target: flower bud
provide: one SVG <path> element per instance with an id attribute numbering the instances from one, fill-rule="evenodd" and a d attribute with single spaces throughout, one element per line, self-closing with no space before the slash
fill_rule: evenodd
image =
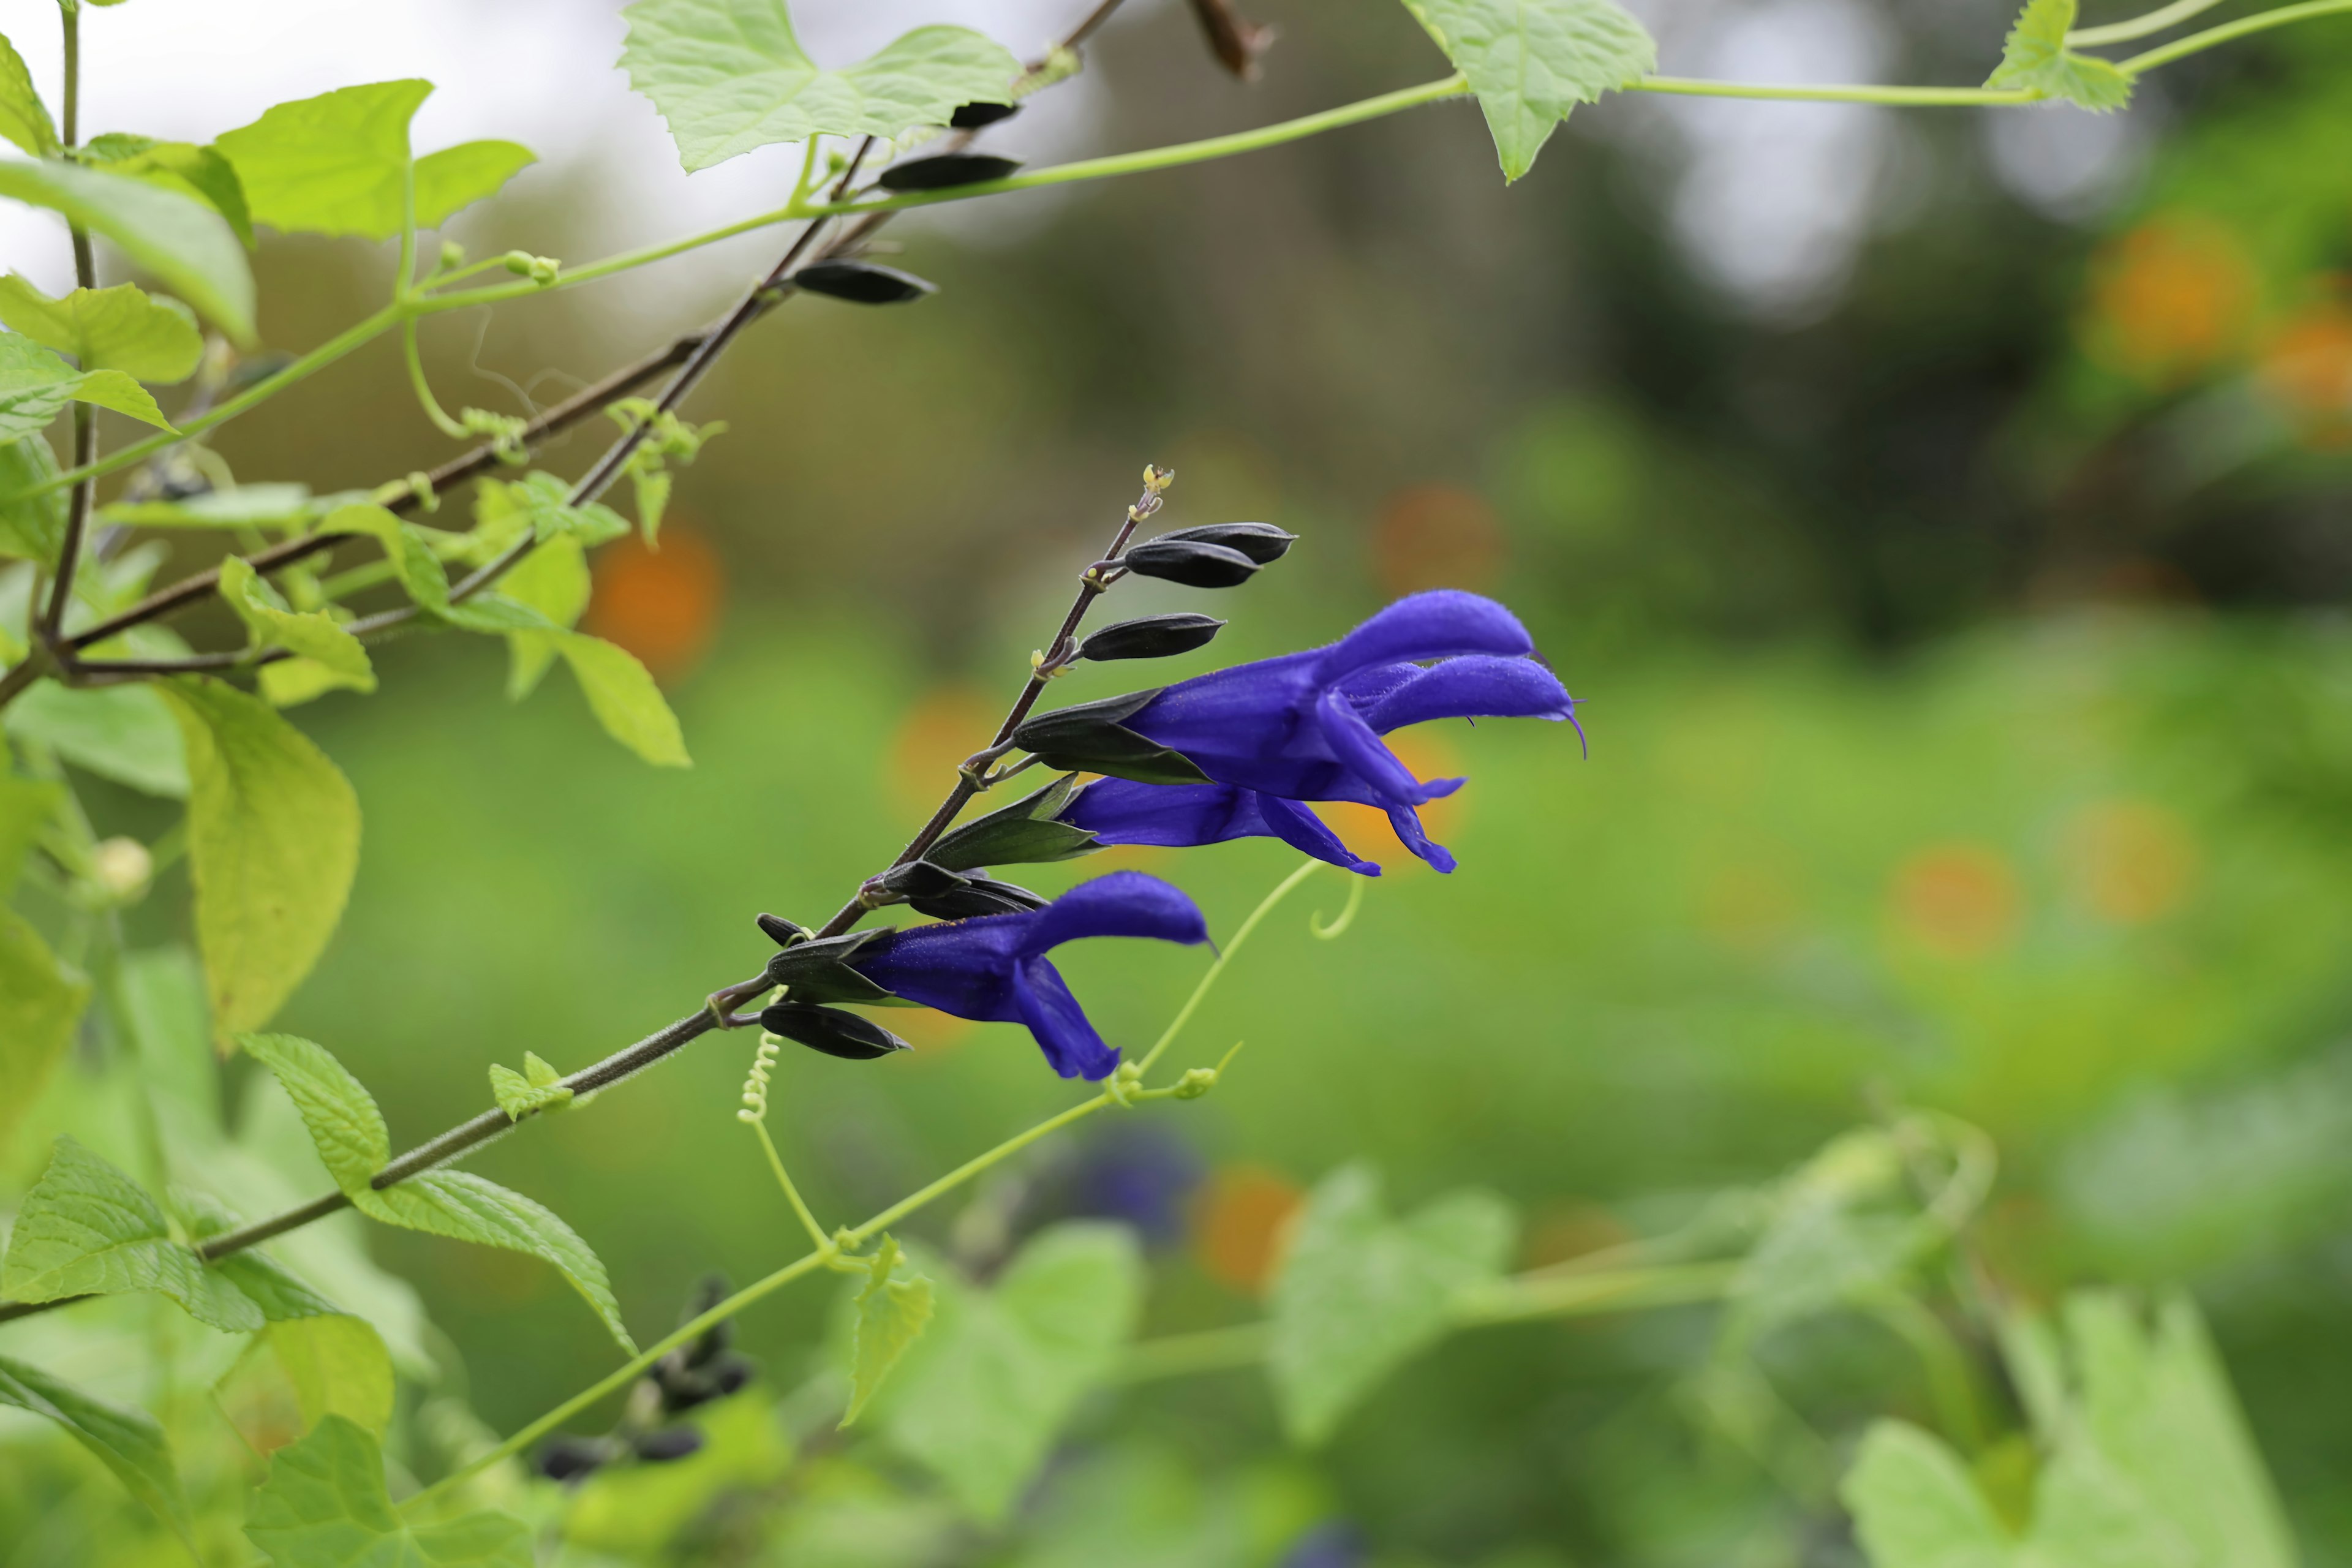
<path id="1" fill-rule="evenodd" d="M 92 878 L 111 901 L 123 902 L 134 899 L 145 891 L 152 874 L 152 858 L 148 849 L 135 839 L 119 837 L 106 839 L 95 847 L 92 857 Z"/>
<path id="2" fill-rule="evenodd" d="M 1014 912 L 1043 908 L 1049 900 L 1027 889 L 980 876 L 957 877 L 952 886 L 936 892 L 908 897 L 909 905 L 919 912 L 943 920 L 957 920 Z"/>
<path id="3" fill-rule="evenodd" d="M 910 1048 L 907 1042 L 861 1016 L 834 1008 L 785 1003 L 768 1007 L 759 1016 L 765 1030 L 824 1054 L 850 1060 L 870 1060 Z"/>
<path id="4" fill-rule="evenodd" d="M 1255 574 L 1260 565 L 1239 550 L 1223 545 L 1162 535 L 1131 547 L 1119 559 L 1119 564 L 1140 575 L 1170 581 L 1194 587 L 1213 589 L 1236 586 Z"/>
<path id="5" fill-rule="evenodd" d="M 976 131 L 1002 121 L 1020 112 L 1021 105 L 1014 103 L 997 103 L 974 101 L 961 105 L 953 111 L 948 123 L 953 130 Z"/>
<path id="6" fill-rule="evenodd" d="M 898 269 L 860 260 L 838 259 L 814 263 L 793 273 L 788 281 L 806 291 L 859 304 L 882 305 L 908 302 L 937 291 L 935 285 Z"/>
<path id="7" fill-rule="evenodd" d="M 1174 657 L 1206 646 L 1227 622 L 1205 615 L 1179 613 L 1142 617 L 1115 624 L 1087 637 L 1076 650 L 1076 658 L 1097 661 Z"/>
<path id="8" fill-rule="evenodd" d="M 941 837 L 926 855 L 929 863 L 964 872 L 982 866 L 1049 863 L 1072 858 L 1100 847 L 1094 834 L 1055 819 L 1075 792 L 1075 779 L 1066 778 L 1004 808 L 977 819 Z"/>
<path id="9" fill-rule="evenodd" d="M 633 1443 L 634 1451 L 641 1461 L 651 1463 L 671 1462 L 689 1457 L 702 1449 L 704 1437 L 698 1429 L 689 1426 L 671 1426 L 641 1435 Z"/>
<path id="10" fill-rule="evenodd" d="M 439 247 L 438 264 L 444 269 L 454 268 L 463 264 L 466 254 L 463 246 L 453 240 L 444 239 Z"/>
<path id="11" fill-rule="evenodd" d="M 548 1440 L 540 1449 L 533 1463 L 540 1475 L 560 1483 L 579 1480 L 617 1456 L 614 1445 L 607 1438 L 559 1435 Z"/>
<path id="12" fill-rule="evenodd" d="M 914 192 L 944 189 L 1006 178 L 1022 167 L 1022 160 L 985 153 L 952 153 L 905 161 L 883 171 L 877 182 L 882 188 L 897 192 Z"/>
<path id="13" fill-rule="evenodd" d="M 1201 784 L 1212 781 L 1183 754 L 1152 741 L 1120 723 L 1159 695 L 1157 688 L 1035 715 L 1021 725 L 1011 737 L 1013 745 L 1034 753 L 1047 765 L 1068 772 L 1094 772 L 1151 784 Z"/>
<path id="14" fill-rule="evenodd" d="M 850 967 L 847 960 L 883 932 L 875 929 L 838 937 L 798 942 L 772 956 L 764 973 L 770 981 L 787 987 L 792 1002 L 798 1004 L 843 1003 L 872 1004 L 889 1000 L 890 993 Z"/>
<path id="15" fill-rule="evenodd" d="M 1273 525 L 1251 521 L 1204 525 L 1180 530 L 1159 536 L 1160 540 L 1188 541 L 1214 544 L 1235 550 L 1262 566 L 1283 557 L 1297 536 Z"/>
<path id="16" fill-rule="evenodd" d="M 808 929 L 782 917 L 762 912 L 756 917 L 757 923 L 761 931 L 781 946 L 788 947 L 797 942 L 808 940 L 813 933 Z"/>

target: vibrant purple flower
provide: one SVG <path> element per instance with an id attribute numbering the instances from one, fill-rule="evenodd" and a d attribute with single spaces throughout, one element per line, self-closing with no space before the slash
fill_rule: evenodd
<path id="1" fill-rule="evenodd" d="M 1055 819 L 1094 834 L 1100 844 L 1192 847 L 1255 837 L 1276 837 L 1315 858 L 1369 876 L 1379 876 L 1381 868 L 1355 855 L 1310 808 L 1297 802 L 1228 784 L 1161 785 L 1106 777 L 1082 786 Z"/>
<path id="2" fill-rule="evenodd" d="M 1115 1069 L 1119 1055 L 1098 1036 L 1045 952 L 1067 941 L 1103 936 L 1147 937 L 1194 945 L 1208 941 L 1205 922 L 1192 900 L 1174 886 L 1141 873 L 1123 870 L 1081 884 L 1041 909 L 877 932 L 845 958 L 850 969 L 901 998 L 975 1021 L 1018 1022 L 1027 1026 L 1050 1062 L 1064 1078 L 1104 1079 Z"/>

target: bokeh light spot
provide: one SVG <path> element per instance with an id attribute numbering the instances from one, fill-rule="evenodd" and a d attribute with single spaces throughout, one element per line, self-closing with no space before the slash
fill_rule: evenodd
<path id="1" fill-rule="evenodd" d="M 2303 311 L 2288 321 L 2265 349 L 2258 367 L 2261 384 L 2296 423 L 2299 437 L 2307 445 L 2326 450 L 2352 445 L 2352 310 L 2339 300 L 2330 300 Z"/>
<path id="2" fill-rule="evenodd" d="M 1192 1209 L 1194 1255 L 1205 1271 L 1219 1281 L 1248 1295 L 1262 1296 L 1269 1286 L 1287 1240 L 1291 1222 L 1305 1200 L 1297 1185 L 1277 1173 L 1261 1165 L 1240 1163 L 1218 1168 L 1204 1184 Z"/>
<path id="3" fill-rule="evenodd" d="M 1953 844 L 1927 847 L 1906 858 L 1895 870 L 1891 888 L 1892 914 L 1898 929 L 1941 956 L 1958 959 L 1985 957 L 2003 948 L 2014 938 L 2024 904 L 2020 879 L 2011 862 L 1997 851 L 1977 845 Z"/>
<path id="4" fill-rule="evenodd" d="M 664 531 L 657 551 L 632 533 L 598 551 L 593 559 L 593 592 L 582 629 L 625 648 L 665 683 L 682 678 L 704 657 L 715 635 L 724 597 L 723 576 L 717 554 L 697 531 L 673 521 Z"/>
<path id="5" fill-rule="evenodd" d="M 2077 898 L 2098 918 L 2118 925 L 2141 925 L 2171 913 L 2186 901 L 2195 884 L 2199 859 L 2196 842 L 2188 826 L 2175 813 L 2144 801 L 2115 800 L 2095 804 L 2077 814 L 2068 826 L 2064 855 Z"/>
<path id="6" fill-rule="evenodd" d="M 2174 214 L 2149 220 L 2114 241 L 2094 264 L 2086 347 L 2095 358 L 2134 378 L 2157 386 L 2180 384 L 2214 364 L 2241 347 L 2249 328 L 2258 295 L 2254 270 L 2239 241 L 2221 226 L 2197 216 Z"/>
<path id="7" fill-rule="evenodd" d="M 936 689 L 913 703 L 903 717 L 887 752 L 886 781 L 894 803 L 909 816 L 929 816 L 955 782 L 956 771 L 966 759 L 989 744 L 1002 714 L 978 689 L 968 685 L 951 684 Z"/>

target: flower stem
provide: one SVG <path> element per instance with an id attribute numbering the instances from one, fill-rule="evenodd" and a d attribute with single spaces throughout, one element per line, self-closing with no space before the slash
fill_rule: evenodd
<path id="1" fill-rule="evenodd" d="M 2071 47 L 2084 47 L 2126 41 L 2164 30 L 2215 6 L 2223 0 L 2177 0 L 2172 4 L 2122 22 L 2074 29 L 2066 34 L 2065 44 Z"/>
<path id="2" fill-rule="evenodd" d="M 774 1176 L 814 1246 L 821 1250 L 831 1247 L 831 1240 L 815 1218 L 788 1173 L 778 1149 L 762 1121 L 751 1119 L 749 1123 L 756 1133 Z"/>
<path id="3" fill-rule="evenodd" d="M 2136 76 L 2241 37 L 2313 17 L 2352 11 L 2352 0 L 2305 0 L 2302 3 L 2261 12 L 2199 32 L 2116 63 L 2117 68 L 2128 76 Z"/>

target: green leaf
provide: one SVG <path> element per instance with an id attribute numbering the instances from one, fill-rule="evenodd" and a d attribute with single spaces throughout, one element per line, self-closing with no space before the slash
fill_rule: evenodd
<path id="1" fill-rule="evenodd" d="M 409 79 L 340 89 L 310 99 L 276 105 L 252 124 L 224 134 L 215 143 L 236 167 L 252 218 L 284 231 L 354 236 L 381 240 L 402 232 L 407 205 L 411 119 L 434 87 L 423 79 Z M 511 142 L 477 141 L 415 161 L 415 216 L 418 228 L 435 227 L 455 211 L 490 195 L 534 157 L 528 150 Z"/>
<path id="2" fill-rule="evenodd" d="M 379 1222 L 532 1255 L 557 1268 L 590 1304 L 619 1342 L 635 1353 L 602 1266 L 591 1248 L 558 1217 L 535 1202 L 468 1173 L 435 1170 L 378 1191 L 369 1179 L 390 1160 L 390 1137 L 379 1111 L 364 1087 L 322 1047 L 289 1035 L 247 1035 L 241 1043 L 271 1070 L 302 1115 L 323 1165 L 353 1206 Z"/>
<path id="3" fill-rule="evenodd" d="M 149 687 L 131 685 L 76 689 L 44 681 L 27 689 L 4 714 L 9 735 L 51 748 L 65 761 L 98 775 L 152 795 L 184 800 L 190 793 L 185 742 L 164 699 Z"/>
<path id="4" fill-rule="evenodd" d="M 33 1105 L 70 1042 L 90 994 L 89 984 L 54 955 L 37 931 L 13 910 L 0 908 L 0 1151 L 5 1151 L 20 1116 Z"/>
<path id="5" fill-rule="evenodd" d="M 0 37 L 0 136 L 38 159 L 51 157 L 59 151 L 58 138 L 49 112 L 34 88 L 26 63 L 5 37 Z"/>
<path id="6" fill-rule="evenodd" d="M 1940 1439 L 1907 1423 L 1883 1419 L 1869 1429 L 1841 1487 L 1841 1499 L 1855 1519 L 1856 1534 L 1874 1568 L 2007 1568 L 2013 1561 L 2012 1544 L 1960 1459 Z"/>
<path id="7" fill-rule="evenodd" d="M 58 782 L 22 778 L 6 770 L 5 752 L 0 752 L 0 900 L 4 900 L 13 890 L 29 850 L 66 791 Z"/>
<path id="8" fill-rule="evenodd" d="M 2109 112 L 2126 105 L 2133 89 L 2133 79 L 2105 59 L 2069 51 L 2064 41 L 2076 18 L 2078 0 L 2029 0 L 2005 40 L 2002 62 L 1987 79 L 1987 87 L 2025 89 L 2046 98 L 2066 101 L 2096 113 Z"/>
<path id="9" fill-rule="evenodd" d="M 425 531 L 399 518 L 385 509 L 368 502 L 340 507 L 322 521 L 319 532 L 364 534 L 380 540 L 404 589 L 419 607 L 438 617 L 446 617 L 450 607 L 447 576 Z"/>
<path id="10" fill-rule="evenodd" d="M 531 1532 L 522 1521 L 504 1515 L 481 1511 L 443 1523 L 410 1524 L 395 1510 L 385 1482 L 383 1456 L 374 1436 L 342 1415 L 330 1414 L 307 1436 L 273 1454 L 268 1479 L 253 1497 L 245 1532 L 277 1568 L 533 1568 Z"/>
<path id="11" fill-rule="evenodd" d="M 348 1419 L 380 1439 L 389 1424 L 394 1400 L 394 1375 L 389 1353 L 378 1331 L 362 1319 L 338 1314 L 273 1322 L 267 1332 L 270 1346 L 294 1388 L 306 1427 L 314 1427 L 329 1415 Z"/>
<path id="12" fill-rule="evenodd" d="M 0 441 L 11 441 L 42 432 L 69 401 L 79 400 L 112 408 L 168 430 L 172 428 L 144 388 L 118 371 L 77 372 L 56 354 L 19 333 L 0 334 Z"/>
<path id="13" fill-rule="evenodd" d="M 560 536 L 541 544 L 499 580 L 501 594 L 537 611 L 555 626 L 566 629 L 574 626 L 586 607 L 593 588 L 583 544 L 576 538 Z M 510 662 L 508 696 L 516 701 L 530 694 L 558 656 L 551 638 L 525 632 L 508 636 Z"/>
<path id="14" fill-rule="evenodd" d="M 1010 52 L 977 32 L 936 25 L 909 31 L 862 63 L 839 69 L 823 69 L 808 58 L 797 42 L 784 0 L 641 0 L 627 8 L 628 38 L 621 61 L 636 90 L 651 99 L 668 124 L 687 170 L 697 171 L 767 144 L 797 142 L 817 134 L 893 138 L 915 127 L 942 125 L 963 102 L 1007 102 L 1021 65 Z"/>
<path id="15" fill-rule="evenodd" d="M 172 1237 L 164 1215 L 155 1202 L 123 1173 L 72 1139 L 60 1135 L 41 1179 L 26 1195 L 16 1222 L 5 1267 L 0 1267 L 0 1292 L 19 1300 L 46 1301 L 67 1297 L 152 1291 L 170 1297 L 198 1321 L 230 1333 L 259 1330 L 273 1314 L 301 1317 L 333 1308 L 268 1260 L 238 1255 L 236 1271 L 207 1268 L 193 1248 Z M 247 1279 L 257 1288 L 254 1296 L 240 1287 Z"/>
<path id="16" fill-rule="evenodd" d="M 113 242 L 134 265 L 156 277 L 241 345 L 254 342 L 254 284 L 243 247 L 226 219 L 196 198 L 105 170 L 61 163 L 0 161 L 0 196 L 53 209 Z"/>
<path id="17" fill-rule="evenodd" d="M 323 611 L 296 612 L 242 557 L 226 556 L 219 568 L 218 592 L 248 629 L 252 647 L 282 647 L 299 658 L 262 667 L 265 696 L 284 707 L 281 689 L 273 689 L 270 676 L 288 670 L 308 689 L 347 687 L 365 692 L 374 690 L 377 683 L 367 651 L 350 632 Z"/>
<path id="18" fill-rule="evenodd" d="M 233 486 L 175 500 L 116 502 L 100 509 L 100 516 L 110 522 L 133 527 L 215 529 L 296 526 L 305 521 L 312 509 L 309 487 L 293 483 L 262 483 Z"/>
<path id="19" fill-rule="evenodd" d="M 215 680 L 182 678 L 159 686 L 182 725 L 191 782 L 187 830 L 194 902 L 194 921 L 217 1037 L 225 1042 L 266 1022 L 308 974 L 334 932 L 357 868 L 360 821 L 357 799 L 345 777 L 312 743 L 260 700 Z"/>
<path id="20" fill-rule="evenodd" d="M 576 507 L 570 502 L 570 486 L 555 475 L 536 471 L 517 481 L 482 480 L 478 487 L 476 511 L 478 521 L 495 527 L 530 530 L 535 541 L 542 543 L 558 536 L 574 536 L 590 547 L 629 533 L 631 525 L 612 509 L 596 502 Z"/>
<path id="21" fill-rule="evenodd" d="M 1032 1237 L 990 1290 L 957 1281 L 940 1289 L 933 1326 L 908 1355 L 882 1406 L 886 1428 L 895 1445 L 938 1473 L 957 1500 L 985 1520 L 1001 1519 L 1048 1455 L 1054 1438 L 1081 1396 L 1102 1379 L 1132 1331 L 1141 1300 L 1143 1266 L 1132 1232 L 1121 1226 L 1076 1221 L 1053 1226 Z"/>
<path id="22" fill-rule="evenodd" d="M 889 1373 L 929 1322 L 934 1310 L 933 1284 L 926 1276 L 898 1277 L 901 1251 L 896 1239 L 885 1235 L 868 1268 L 867 1279 L 856 1297 L 851 1360 L 852 1393 L 839 1426 L 846 1428 L 856 1420 Z"/>
<path id="23" fill-rule="evenodd" d="M 1892 1289 L 1942 1234 L 1909 1203 L 1903 1155 L 1890 1134 L 1872 1128 L 1834 1140 L 1780 1184 L 1776 1213 L 1740 1266 L 1731 1286 L 1729 1323 L 1739 1332 L 1752 1335 Z"/>
<path id="24" fill-rule="evenodd" d="M 495 1102 L 514 1121 L 539 1110 L 565 1106 L 572 1100 L 574 1091 L 560 1083 L 561 1074 L 534 1053 L 526 1052 L 523 1074 L 493 1063 L 488 1072 Z"/>
<path id="25" fill-rule="evenodd" d="M 85 1393 L 24 1362 L 0 1355 L 0 1402 L 53 1421 L 101 1461 L 134 1498 L 174 1531 L 193 1556 L 197 1556 L 189 1511 L 164 1434 L 159 1425 L 144 1412 L 115 1405 Z"/>
<path id="26" fill-rule="evenodd" d="M 0 500 L 0 555 L 13 555 L 53 564 L 65 531 L 68 498 L 62 488 L 37 495 L 23 495 L 54 479 L 60 471 L 55 454 L 44 435 L 32 434 L 0 447 L 0 496 L 23 498 Z"/>
<path id="27" fill-rule="evenodd" d="M 48 298 L 22 277 L 12 273 L 0 279 L 0 323 L 56 351 L 73 355 L 82 370 L 117 370 L 139 381 L 170 384 L 186 378 L 202 357 L 203 342 L 193 314 L 175 300 L 152 298 L 131 283 L 100 289 L 77 289 L 60 300 Z"/>
<path id="28" fill-rule="evenodd" d="M 1595 102 L 1604 92 L 1630 86 L 1655 68 L 1656 45 L 1639 22 L 1612 0 L 1404 0 L 1405 5 L 1468 80 L 1487 121 L 1507 184 L 1528 174 L 1554 129 L 1577 104 Z"/>
<path id="29" fill-rule="evenodd" d="M 555 649 L 570 666 L 595 717 L 610 735 L 650 764 L 685 768 L 691 765 L 677 721 L 650 673 L 636 658 L 616 645 L 577 632 L 529 634 L 553 638 Z"/>
<path id="30" fill-rule="evenodd" d="M 1318 1185 L 1297 1223 L 1273 1293 L 1269 1372 L 1286 1426 L 1296 1440 L 1315 1444 L 1328 1436 L 1344 1415 L 1395 1368 L 1444 1335 L 1454 1306 L 1466 1293 L 1498 1278 L 1516 1228 L 1508 1208 L 1491 1194 L 1467 1191 L 1437 1200 L 1400 1223 L 1388 1218 L 1372 1168 L 1359 1163 L 1338 1169 Z"/>
<path id="31" fill-rule="evenodd" d="M 538 161 L 530 150 L 512 142 L 488 140 L 467 142 L 419 158 L 415 170 L 417 220 L 419 228 L 437 227 L 458 210 L 494 195 L 520 170 Z"/>
<path id="32" fill-rule="evenodd" d="M 247 250 L 256 245 L 248 209 L 236 169 L 216 148 L 111 132 L 93 139 L 85 147 L 86 154 L 118 174 L 200 199 L 219 214 Z"/>

